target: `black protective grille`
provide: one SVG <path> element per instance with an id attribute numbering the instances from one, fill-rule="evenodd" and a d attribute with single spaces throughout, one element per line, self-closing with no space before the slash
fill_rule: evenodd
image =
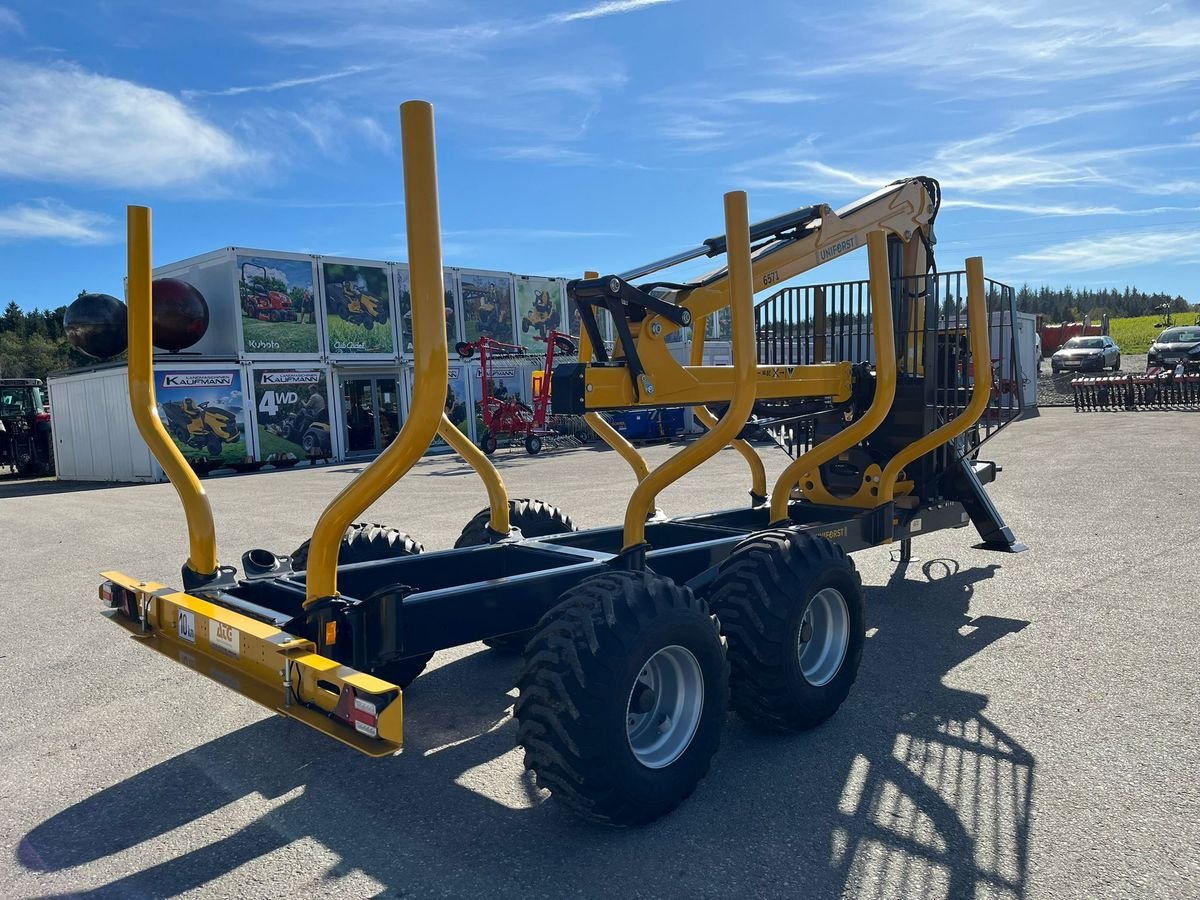
<path id="1" fill-rule="evenodd" d="M 979 366 L 968 351 L 965 271 L 948 271 L 929 276 L 894 279 L 892 309 L 899 379 L 896 404 L 888 429 L 898 446 L 958 415 L 967 405 Z M 828 362 L 875 363 L 871 321 L 872 301 L 867 280 L 785 288 L 760 303 L 755 308 L 757 349 L 759 364 L 798 365 Z M 946 471 L 953 455 L 973 455 L 978 446 L 1021 414 L 1021 385 L 1028 376 L 1020 371 L 1014 293 L 1011 287 L 990 279 L 986 280 L 990 357 L 985 365 L 992 384 L 987 409 L 976 428 L 953 446 L 942 448 L 925 461 L 940 473 Z M 819 415 L 780 424 L 774 431 L 781 443 L 795 456 L 821 439 Z"/>

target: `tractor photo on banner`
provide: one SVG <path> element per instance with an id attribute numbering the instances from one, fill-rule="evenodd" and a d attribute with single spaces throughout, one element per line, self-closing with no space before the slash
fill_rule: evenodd
<path id="1" fill-rule="evenodd" d="M 513 341 L 513 324 L 512 279 L 509 275 L 460 272 L 460 280 L 463 308 L 464 340 L 470 342 L 476 341 L 481 337 L 487 337 L 506 342 Z"/>
<path id="2" fill-rule="evenodd" d="M 391 299 L 387 273 L 382 267 L 323 263 L 322 268 L 327 333 L 330 353 L 334 355 L 379 353 L 393 354 L 394 346 L 391 323 Z"/>
<path id="3" fill-rule="evenodd" d="M 313 265 L 311 260 L 238 255 L 237 259 L 243 350 L 249 354 L 315 354 L 319 352 L 317 326 L 314 311 Z"/>
<path id="4" fill-rule="evenodd" d="M 227 370 L 158 372 L 155 378 L 156 397 L 159 416 L 168 433 L 185 457 L 218 459 L 226 463 L 243 462 L 247 455 L 243 396 L 240 370 Z"/>
<path id="5" fill-rule="evenodd" d="M 413 350 L 410 276 L 407 266 L 398 264 L 395 268 L 401 344 L 401 353 L 412 354 Z M 444 307 L 446 319 L 448 343 L 452 346 L 457 342 L 457 304 L 454 273 L 447 269 L 444 273 Z"/>
<path id="6" fill-rule="evenodd" d="M 268 461 L 332 457 L 332 449 L 327 387 L 325 372 L 315 370 L 256 370 L 253 374 L 259 451 L 261 457 Z"/>
<path id="7" fill-rule="evenodd" d="M 518 277 L 516 281 L 517 287 L 517 311 L 519 322 L 518 336 L 520 344 L 535 353 L 544 355 L 546 346 L 545 339 L 552 330 L 565 330 L 562 284 L 558 280 L 539 277 Z"/>

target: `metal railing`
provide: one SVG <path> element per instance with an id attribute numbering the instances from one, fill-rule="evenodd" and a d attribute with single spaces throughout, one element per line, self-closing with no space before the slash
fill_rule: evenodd
<path id="1" fill-rule="evenodd" d="M 1015 293 L 1009 285 L 986 278 L 990 358 L 982 368 L 969 351 L 966 305 L 966 270 L 892 279 L 893 332 L 896 343 L 899 407 L 911 414 L 922 408 L 926 414 L 922 427 L 931 429 L 958 416 L 968 405 L 978 370 L 991 379 L 991 390 L 985 410 L 975 427 L 954 442 L 930 454 L 934 467 L 944 472 L 952 455 L 973 456 L 979 446 L 1022 413 L 1022 390 L 1028 376 L 1021 371 L 1016 325 Z M 876 356 L 871 330 L 872 299 L 867 280 L 788 287 L 755 305 L 757 351 L 759 364 L 796 365 L 843 362 L 873 366 Z M 776 437 L 792 455 L 805 452 L 841 423 L 831 422 L 832 415 L 815 414 L 774 428 Z"/>

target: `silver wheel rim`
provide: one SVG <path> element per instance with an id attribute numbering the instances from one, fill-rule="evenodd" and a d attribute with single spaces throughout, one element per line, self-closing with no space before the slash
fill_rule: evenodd
<path id="1" fill-rule="evenodd" d="M 659 650 L 644 663 L 630 692 L 625 715 L 628 744 L 637 761 L 647 768 L 660 769 L 672 764 L 687 750 L 698 728 L 704 704 L 704 678 L 700 665 L 690 650 L 678 645 L 670 645 Z"/>
<path id="2" fill-rule="evenodd" d="M 849 643 L 849 615 L 848 606 L 842 594 L 834 588 L 824 588 L 813 597 L 803 616 L 797 637 L 797 653 L 802 674 L 808 683 L 818 688 L 827 684 L 839 673 L 844 661 Z"/>

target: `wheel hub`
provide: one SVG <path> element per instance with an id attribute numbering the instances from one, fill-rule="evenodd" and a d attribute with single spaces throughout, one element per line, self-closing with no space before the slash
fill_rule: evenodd
<path id="1" fill-rule="evenodd" d="M 842 667 L 848 649 L 850 623 L 848 606 L 842 594 L 834 588 L 826 588 L 814 595 L 802 618 L 797 637 L 797 653 L 802 675 L 813 687 L 821 687 L 833 680 Z"/>
<path id="2" fill-rule="evenodd" d="M 678 645 L 672 645 L 655 651 L 642 667 L 630 691 L 625 715 L 627 740 L 631 751 L 639 763 L 651 769 L 664 768 L 677 760 L 688 748 L 699 725 L 704 702 L 704 678 L 698 662 L 690 650 Z"/>

